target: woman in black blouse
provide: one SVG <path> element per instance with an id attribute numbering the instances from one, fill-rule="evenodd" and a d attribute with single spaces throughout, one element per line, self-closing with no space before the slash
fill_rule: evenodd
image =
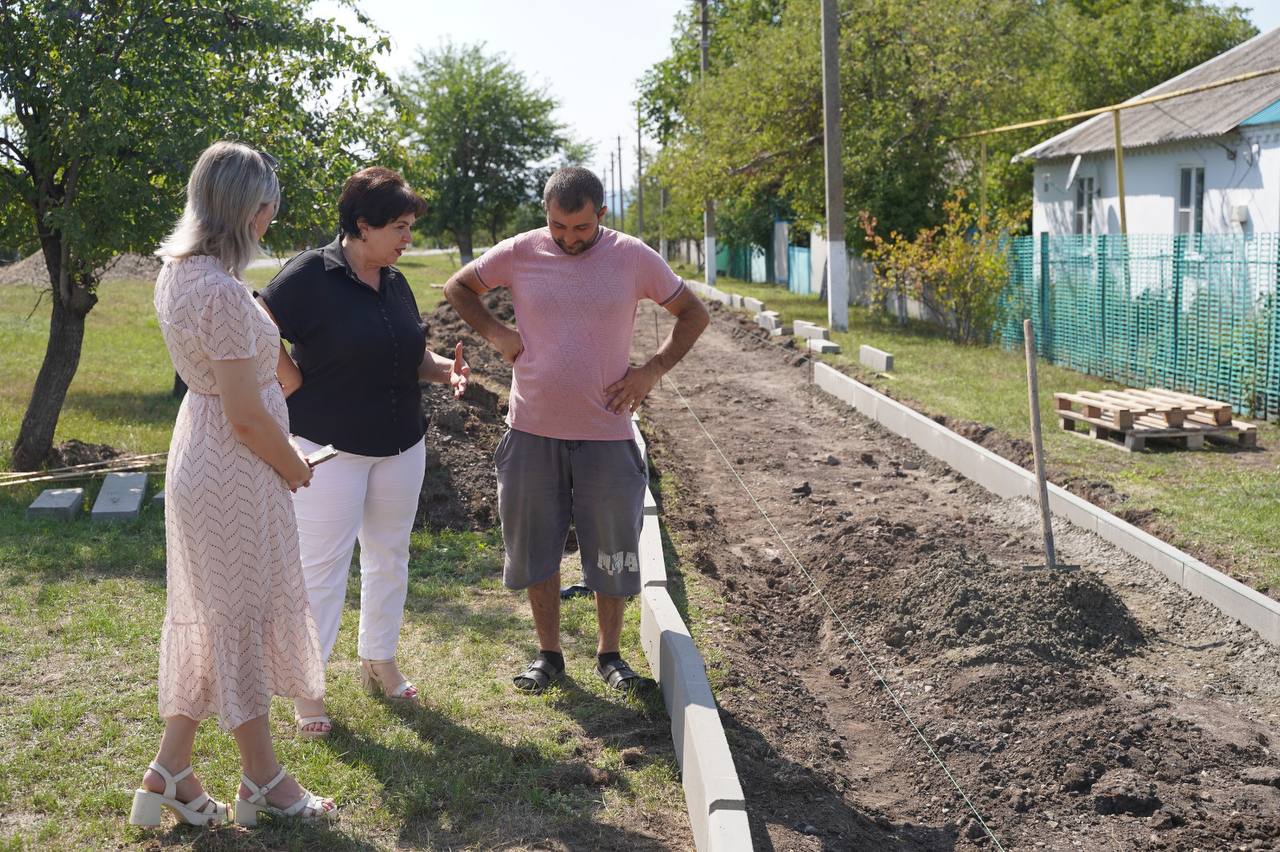
<path id="1" fill-rule="evenodd" d="M 393 265 L 411 242 L 411 226 L 426 206 L 397 172 L 372 166 L 347 180 L 339 202 L 340 236 L 332 244 L 297 255 L 259 295 L 285 338 L 293 344 L 292 359 L 282 346 L 278 372 L 288 395 L 291 432 L 304 453 L 331 443 L 339 455 L 317 468 L 310 487 L 295 494 L 303 573 L 326 664 L 336 640 L 354 545 L 360 541 L 361 601 L 358 647 L 364 686 L 393 700 L 417 703 L 417 690 L 399 671 L 395 659 L 406 594 L 409 538 L 425 470 L 424 422 L 419 381 L 449 383 L 457 396 L 465 390 L 469 373 L 459 342 L 451 360 L 426 350 L 426 330 L 407 280 Z M 299 734 L 310 737 L 326 736 L 332 728 L 321 702 L 297 701 L 296 712 Z"/>

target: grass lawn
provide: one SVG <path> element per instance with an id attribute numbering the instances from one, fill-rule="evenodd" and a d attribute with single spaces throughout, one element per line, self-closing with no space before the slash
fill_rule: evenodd
<path id="1" fill-rule="evenodd" d="M 328 700 L 336 731 L 328 741 L 304 741 L 294 737 L 290 703 L 276 700 L 271 717 L 279 758 L 304 784 L 338 800 L 342 818 L 330 828 L 275 823 L 256 830 L 136 829 L 125 825 L 132 793 L 155 750 L 162 725 L 156 714 L 157 645 L 165 605 L 163 520 L 150 505 L 136 522 L 114 525 L 26 521 L 22 514 L 39 487 L 0 489 L 0 827 L 0 849 L 134 848 L 237 849 L 515 848 L 549 840 L 575 849 L 691 845 L 680 782 L 660 698 L 624 699 L 609 692 L 593 675 L 595 610 L 581 598 L 566 605 L 563 622 L 570 680 L 539 698 L 517 694 L 508 680 L 529 658 L 535 643 L 526 604 L 500 586 L 501 542 L 496 533 L 415 533 L 411 546 L 411 581 L 399 659 L 423 692 L 424 709 L 404 712 L 359 691 L 355 645 L 355 611 L 349 609 L 330 665 Z M 56 436 L 104 443 L 132 453 L 165 450 L 177 404 L 169 395 L 173 373 L 151 307 L 152 281 L 104 284 L 100 303 L 89 316 L 83 357 Z M 47 338 L 48 308 L 27 287 L 0 288 L 0 457 L 6 462 Z M 233 798 L 239 772 L 232 738 L 209 720 L 197 739 L 195 764 L 212 795 Z M 451 267 L 447 256 L 408 257 L 403 264 L 424 311 L 434 305 Z M 638 642 L 639 608 L 628 607 L 622 644 L 635 668 L 645 669 Z M 252 270 L 251 284 L 264 284 L 272 270 Z M 353 574 L 349 602 L 357 601 L 358 577 Z M 97 483 L 85 483 L 87 505 L 96 493 Z"/>
<path id="2" fill-rule="evenodd" d="M 1280 592 L 1280 460 L 1280 426 L 1259 421 L 1258 443 L 1267 452 L 1252 452 L 1206 444 L 1204 451 L 1160 450 L 1132 454 L 1059 430 L 1053 410 L 1053 392 L 1121 387 L 1116 384 L 1041 361 L 1038 366 L 1041 414 L 1051 480 L 1061 483 L 1070 476 L 1106 482 L 1130 497 L 1126 508 L 1137 513 L 1154 512 L 1161 536 L 1176 546 L 1194 551 L 1209 563 L 1274 596 Z M 1010 352 L 995 346 L 958 346 L 924 324 L 912 323 L 905 327 L 876 318 L 869 310 L 856 307 L 849 310 L 849 332 L 830 335 L 843 351 L 823 359 L 842 365 L 861 380 L 926 412 L 987 424 L 1011 436 L 1029 440 L 1025 362 L 1021 350 Z M 718 288 L 757 298 L 787 319 L 805 319 L 827 326 L 826 305 L 811 295 L 795 295 L 778 285 L 756 284 L 720 277 Z M 895 369 L 891 376 L 878 375 L 859 366 L 856 352 L 863 343 L 894 353 Z M 677 270 L 696 278 L 691 269 Z"/>

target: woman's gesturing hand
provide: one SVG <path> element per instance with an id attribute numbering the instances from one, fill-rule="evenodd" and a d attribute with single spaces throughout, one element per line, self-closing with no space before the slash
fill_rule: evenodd
<path id="1" fill-rule="evenodd" d="M 463 358 L 463 344 L 460 340 L 455 346 L 454 357 L 449 374 L 449 383 L 455 398 L 461 397 L 465 392 L 469 384 L 470 368 Z"/>

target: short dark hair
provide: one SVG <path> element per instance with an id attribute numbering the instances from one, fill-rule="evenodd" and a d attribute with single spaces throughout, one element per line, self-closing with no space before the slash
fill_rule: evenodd
<path id="1" fill-rule="evenodd" d="M 348 178 L 343 187 L 338 206 L 340 226 L 343 234 L 355 237 L 361 236 L 357 221 L 362 218 L 372 227 L 378 228 L 408 213 L 420 216 L 428 210 L 425 201 L 410 188 L 405 180 L 398 172 L 385 167 L 373 166 L 361 170 Z"/>
<path id="2" fill-rule="evenodd" d="M 566 213 L 576 213 L 589 200 L 597 213 L 604 205 L 604 190 L 601 182 L 590 170 L 579 167 L 565 167 L 557 170 L 549 177 L 545 185 L 543 194 L 544 208 L 549 208 L 550 202 L 554 200 L 559 208 Z"/>

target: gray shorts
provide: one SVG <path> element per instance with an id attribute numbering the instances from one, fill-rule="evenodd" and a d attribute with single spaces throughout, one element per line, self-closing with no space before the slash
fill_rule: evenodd
<path id="1" fill-rule="evenodd" d="M 641 588 L 638 553 L 647 472 L 644 460 L 634 440 L 577 441 L 549 438 L 509 429 L 495 451 L 498 487 L 498 505 L 505 548 L 503 582 L 509 589 L 522 589 L 551 577 L 558 572 L 571 522 L 576 528 L 585 582 L 593 591 L 616 597 L 637 595 Z"/>

